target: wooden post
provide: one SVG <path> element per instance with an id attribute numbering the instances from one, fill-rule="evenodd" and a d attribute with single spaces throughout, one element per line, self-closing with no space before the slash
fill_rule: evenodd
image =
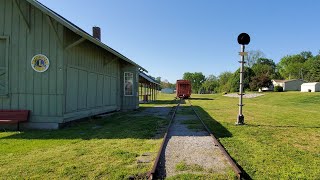
<path id="1" fill-rule="evenodd" d="M 158 88 L 159 88 L 157 84 L 156 86 L 157 90 L 156 91 L 156 99 L 157 101 L 158 93 L 159 93 Z"/>
<path id="2" fill-rule="evenodd" d="M 154 84 L 154 101 L 156 101 L 156 84 Z"/>
<path id="3" fill-rule="evenodd" d="M 142 96 L 143 87 L 143 83 L 140 83 L 140 87 L 141 85 L 140 90 L 140 94 L 139 99 L 141 96 L 141 100 L 143 100 L 143 94 Z"/>
<path id="4" fill-rule="evenodd" d="M 150 101 L 152 101 L 152 96 L 151 95 L 152 91 L 151 87 L 151 83 L 149 83 L 149 93 L 148 93 L 150 96 Z"/>
<path id="5" fill-rule="evenodd" d="M 148 85 L 144 84 L 144 100 L 147 101 L 145 98 L 146 96 L 146 92 L 147 88 L 146 90 L 147 86 Z"/>
<path id="6" fill-rule="evenodd" d="M 154 84 L 152 84 L 152 93 L 153 99 L 152 97 L 153 101 L 155 100 L 154 95 L 155 91 L 154 90 Z"/>

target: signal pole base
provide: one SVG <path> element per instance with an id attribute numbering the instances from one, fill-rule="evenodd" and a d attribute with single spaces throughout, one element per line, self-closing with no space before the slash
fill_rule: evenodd
<path id="1" fill-rule="evenodd" d="M 244 116 L 242 115 L 238 115 L 238 116 L 237 120 L 236 125 L 244 125 Z"/>

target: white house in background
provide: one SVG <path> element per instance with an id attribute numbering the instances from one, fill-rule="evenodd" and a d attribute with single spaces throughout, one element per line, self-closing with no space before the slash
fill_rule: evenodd
<path id="1" fill-rule="evenodd" d="M 298 79 L 295 79 L 291 80 L 272 80 L 272 83 L 275 88 L 275 86 L 279 86 L 283 87 L 283 91 L 300 91 L 301 89 L 301 85 L 306 82 L 305 81 Z"/>
<path id="2" fill-rule="evenodd" d="M 161 93 L 168 94 L 173 94 L 174 93 L 174 89 L 170 88 L 165 88 L 161 90 Z"/>
<path id="3" fill-rule="evenodd" d="M 301 92 L 320 92 L 320 82 L 313 82 L 309 83 L 303 83 L 301 86 Z"/>

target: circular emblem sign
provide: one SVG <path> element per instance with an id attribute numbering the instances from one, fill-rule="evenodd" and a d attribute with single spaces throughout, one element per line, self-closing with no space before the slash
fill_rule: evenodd
<path id="1" fill-rule="evenodd" d="M 33 57 L 31 61 L 31 65 L 34 70 L 38 72 L 44 72 L 48 69 L 50 64 L 49 60 L 45 55 L 39 54 Z"/>

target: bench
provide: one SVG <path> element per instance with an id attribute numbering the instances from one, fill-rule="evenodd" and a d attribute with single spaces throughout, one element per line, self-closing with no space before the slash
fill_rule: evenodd
<path id="1" fill-rule="evenodd" d="M 17 124 L 17 129 L 19 132 L 19 123 L 22 122 L 28 121 L 29 115 L 30 110 L 0 110 L 0 124 Z"/>

